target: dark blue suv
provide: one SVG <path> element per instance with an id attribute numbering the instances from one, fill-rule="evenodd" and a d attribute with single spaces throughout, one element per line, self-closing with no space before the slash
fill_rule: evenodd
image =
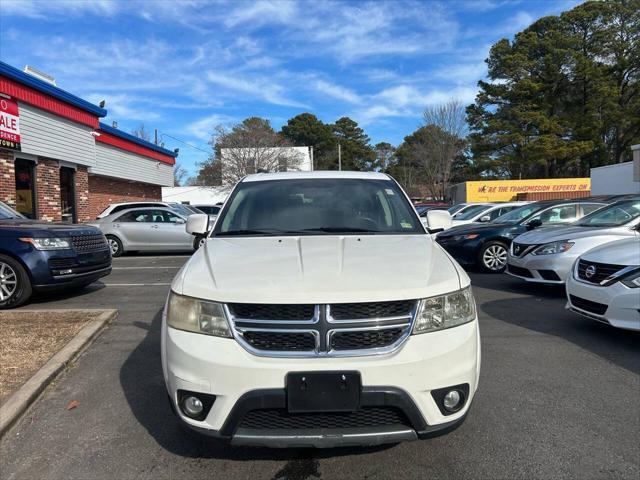
<path id="1" fill-rule="evenodd" d="M 88 226 L 50 223 L 27 219 L 0 201 L 0 309 L 17 307 L 29 299 L 33 291 L 45 291 L 72 287 L 81 288 L 110 273 L 111 269 L 111 255 L 104 236 L 97 228 Z"/>

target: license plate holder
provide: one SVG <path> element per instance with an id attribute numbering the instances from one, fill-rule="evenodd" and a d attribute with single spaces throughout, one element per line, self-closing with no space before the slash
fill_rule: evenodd
<path id="1" fill-rule="evenodd" d="M 360 404 L 361 384 L 360 372 L 353 371 L 333 372 L 289 372 L 286 378 L 287 408 L 290 413 L 331 412 L 348 412 L 357 410 Z"/>

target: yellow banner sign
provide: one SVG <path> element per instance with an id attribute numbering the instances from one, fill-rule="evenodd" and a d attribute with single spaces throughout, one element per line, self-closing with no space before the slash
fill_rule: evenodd
<path id="1" fill-rule="evenodd" d="M 518 180 L 474 181 L 466 182 L 466 202 L 483 202 L 509 201 L 516 200 L 518 193 L 537 192 L 565 192 L 590 191 L 590 178 L 563 178 L 559 179 L 540 179 Z"/>

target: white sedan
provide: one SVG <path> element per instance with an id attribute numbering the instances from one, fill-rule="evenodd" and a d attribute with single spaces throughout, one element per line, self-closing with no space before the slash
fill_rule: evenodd
<path id="1" fill-rule="evenodd" d="M 597 321 L 619 328 L 640 331 L 640 238 L 630 238 L 613 242 L 593 249 L 578 258 L 574 266 L 573 273 L 567 280 L 566 288 L 568 300 L 567 308 L 577 313 Z"/>

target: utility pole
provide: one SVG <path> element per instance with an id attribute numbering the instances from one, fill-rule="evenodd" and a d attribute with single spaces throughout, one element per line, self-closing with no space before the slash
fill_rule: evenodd
<path id="1" fill-rule="evenodd" d="M 154 144 L 157 145 L 158 145 L 158 132 L 157 128 L 155 129 L 154 130 Z"/>
<path id="2" fill-rule="evenodd" d="M 338 155 L 339 171 L 341 171 L 341 145 L 342 144 L 338 143 Z"/>

